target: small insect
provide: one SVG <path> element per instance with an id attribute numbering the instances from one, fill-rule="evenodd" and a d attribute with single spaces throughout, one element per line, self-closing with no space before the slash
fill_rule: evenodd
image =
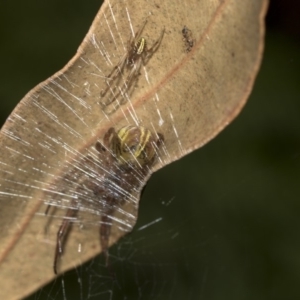
<path id="1" fill-rule="evenodd" d="M 190 29 L 188 29 L 185 25 L 182 30 L 183 39 L 185 46 L 185 50 L 186 52 L 190 52 L 194 45 L 195 41 L 192 36 L 192 33 Z"/>
<path id="2" fill-rule="evenodd" d="M 164 140 L 163 134 L 158 133 L 155 135 L 145 127 L 127 126 L 115 131 L 114 127 L 109 129 L 104 136 L 103 143 L 97 142 L 95 145 L 98 155 L 98 160 L 94 161 L 89 157 L 84 160 L 84 163 L 78 166 L 77 170 L 71 172 L 78 180 L 76 188 L 77 195 L 69 207 L 57 232 L 57 240 L 53 268 L 56 275 L 58 262 L 63 253 L 65 240 L 74 219 L 77 215 L 83 200 L 79 198 L 88 198 L 93 205 L 93 209 L 97 211 L 100 219 L 100 226 L 99 230 L 101 247 L 106 259 L 107 267 L 109 263 L 109 257 L 108 250 L 110 233 L 113 222 L 113 216 L 116 209 L 120 208 L 133 192 L 140 191 L 145 182 L 145 180 L 157 158 L 159 149 Z M 82 175 L 75 174 L 79 169 Z M 46 211 L 48 213 L 49 205 Z"/>
<path id="3" fill-rule="evenodd" d="M 162 31 L 158 39 L 153 43 L 152 47 L 148 48 L 146 39 L 141 36 L 142 33 L 147 21 L 147 18 L 141 27 L 128 42 L 127 49 L 124 55 L 106 78 L 106 88 L 100 92 L 100 97 L 104 99 L 99 103 L 104 111 L 112 103 L 116 102 L 115 107 L 109 112 L 109 114 L 115 111 L 118 107 L 126 102 L 128 98 L 128 93 L 133 84 L 137 80 L 140 70 L 142 64 L 146 65 L 149 60 L 159 47 L 164 34 L 164 28 Z"/>

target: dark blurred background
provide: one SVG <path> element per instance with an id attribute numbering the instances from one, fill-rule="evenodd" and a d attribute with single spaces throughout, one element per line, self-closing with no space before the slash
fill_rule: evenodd
<path id="1" fill-rule="evenodd" d="M 139 221 L 134 231 L 111 249 L 116 280 L 111 279 L 101 256 L 60 278 L 27 299 L 63 299 L 64 293 L 67 299 L 239 299 L 300 299 L 300 140 L 300 2 L 296 0 L 271 0 L 267 21 L 266 49 L 261 69 L 252 94 L 244 110 L 231 125 L 206 146 L 157 172 L 150 180 L 141 202 Z M 61 68 L 75 53 L 100 5 L 98 0 L 50 0 L 46 1 L 29 0 L 25 1 L 0 1 L 1 66 L 0 83 L 0 118 L 1 125 L 15 106 L 29 90 Z M 160 222 L 145 230 L 138 230 L 141 226 L 162 217 Z"/>

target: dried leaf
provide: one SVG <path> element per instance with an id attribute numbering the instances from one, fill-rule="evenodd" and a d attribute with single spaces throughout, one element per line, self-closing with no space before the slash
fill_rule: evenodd
<path id="1" fill-rule="evenodd" d="M 165 141 L 156 170 L 205 144 L 223 129 L 239 113 L 251 91 L 262 57 L 264 30 L 264 17 L 268 1 L 263 0 L 227 1 L 189 1 L 188 5 L 180 1 L 149 2 L 141 0 L 126 3 L 118 1 L 106 2 L 101 8 L 90 30 L 75 56 L 64 69 L 39 85 L 27 94 L 10 116 L 2 129 L 0 138 L 1 150 L 0 192 L 1 208 L 0 213 L 1 239 L 0 257 L 1 299 L 16 299 L 25 296 L 54 277 L 52 268 L 57 229 L 66 210 L 60 210 L 45 235 L 45 228 L 48 220 L 44 215 L 45 207 L 44 203 L 49 190 L 62 191 L 62 179 L 81 155 L 93 154 L 95 142 L 102 139 L 109 127 L 120 128 L 128 124 L 141 125 L 164 135 Z M 151 47 L 164 28 L 164 35 L 159 46 L 136 77 L 129 95 L 130 99 L 109 116 L 102 111 L 100 92 L 106 88 L 105 75 L 109 74 L 126 51 L 128 40 L 142 25 L 147 20 L 143 33 Z M 81 263 L 100 252 L 98 228 L 94 222 L 83 222 L 84 227 L 74 226 L 67 243 L 61 267 L 62 272 Z M 114 244 L 124 233 L 115 225 L 110 240 Z M 137 208 L 130 205 L 123 209 L 135 217 Z M 78 245 L 82 246 L 81 252 L 78 251 Z M 130 224 L 136 223 L 134 218 Z"/>

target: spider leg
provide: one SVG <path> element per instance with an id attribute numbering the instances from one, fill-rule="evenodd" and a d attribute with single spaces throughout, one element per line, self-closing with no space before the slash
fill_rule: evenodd
<path id="1" fill-rule="evenodd" d="M 127 53 L 125 53 L 118 63 L 107 77 L 105 81 L 106 83 L 106 88 L 100 92 L 100 96 L 102 97 L 106 95 L 109 90 L 110 90 L 112 85 L 109 83 L 112 82 L 117 78 L 120 73 L 122 73 L 124 68 L 126 64 L 127 58 Z"/>
<path id="2" fill-rule="evenodd" d="M 145 26 L 147 22 L 147 17 L 142 25 L 137 31 L 134 35 L 134 40 L 136 40 L 136 41 L 140 39 L 142 33 Z"/>
<path id="3" fill-rule="evenodd" d="M 111 145 L 111 141 L 119 138 L 118 137 L 118 136 L 116 131 L 114 127 L 110 127 L 109 129 L 104 136 L 103 141 L 104 144 L 108 149 Z"/>
<path id="4" fill-rule="evenodd" d="M 160 133 L 157 133 L 158 138 L 156 142 L 156 148 L 159 149 L 164 142 L 164 135 Z"/>
<path id="5" fill-rule="evenodd" d="M 100 231 L 100 242 L 103 254 L 104 254 L 106 263 L 106 266 L 109 266 L 109 255 L 108 250 L 109 242 L 109 238 L 111 230 L 112 222 L 111 218 L 108 217 L 113 214 L 113 210 L 112 209 L 108 211 L 102 216 L 101 220 Z"/>
<path id="6" fill-rule="evenodd" d="M 115 86 L 113 90 L 111 91 L 112 97 L 105 103 L 106 105 L 102 107 L 107 112 L 105 113 L 110 114 L 117 110 L 120 106 L 128 101 L 128 93 L 133 84 L 135 79 L 137 78 L 137 74 L 139 73 L 142 63 L 142 56 L 141 58 L 140 56 L 131 69 L 129 73 L 121 86 Z M 105 108 L 114 102 L 116 102 L 116 103 L 112 109 L 109 110 Z M 120 100 L 118 99 L 121 98 Z"/>
<path id="7" fill-rule="evenodd" d="M 100 104 L 102 108 L 103 109 L 104 109 L 112 103 L 117 100 L 119 93 L 118 89 L 119 83 L 118 84 L 113 87 L 114 88 L 109 87 L 109 91 L 107 99 L 101 103 Z"/>
<path id="8" fill-rule="evenodd" d="M 123 99 L 122 99 L 117 106 L 118 108 L 122 103 L 126 102 L 125 96 L 124 94 L 128 89 L 129 85 L 130 87 L 130 82 L 134 74 L 136 74 L 136 70 L 138 70 L 140 66 L 140 65 L 139 61 L 134 64 L 134 65 L 127 76 L 122 85 L 119 84 L 122 77 L 119 78 L 121 79 L 117 81 L 115 86 L 111 89 L 109 85 L 105 91 L 107 93 L 109 89 L 110 93 L 108 95 L 108 99 L 104 102 L 101 103 L 102 108 L 104 108 L 117 100 L 120 96 L 120 94 Z M 138 68 L 137 66 L 138 63 Z"/>
<path id="9" fill-rule="evenodd" d="M 137 60 L 134 65 L 130 71 L 129 75 L 127 76 L 126 80 L 123 85 L 127 90 L 130 86 L 131 81 L 132 82 L 133 77 L 139 73 L 142 61 L 142 57 L 140 56 Z"/>
<path id="10" fill-rule="evenodd" d="M 112 157 L 112 155 L 106 155 L 106 159 L 103 159 L 103 154 L 107 153 L 112 154 L 116 151 L 115 147 L 116 147 L 114 142 L 112 146 L 112 141 L 119 141 L 118 135 L 113 127 L 111 127 L 106 133 L 104 136 L 103 141 L 103 143 L 100 143 L 98 140 L 95 145 L 95 148 L 98 152 L 99 158 L 102 162 L 103 160 L 103 167 L 105 167 L 105 164 L 110 164 Z M 119 147 L 119 146 L 120 145 L 116 146 Z"/>
<path id="11" fill-rule="evenodd" d="M 44 231 L 45 234 L 47 234 L 49 226 L 51 222 L 51 218 L 48 218 L 48 219 L 45 226 Z M 48 216 L 48 214 L 52 206 L 51 204 L 48 204 L 46 209 L 44 213 L 45 216 Z M 54 213 L 57 207 L 53 207 L 53 211 Z"/>
<path id="12" fill-rule="evenodd" d="M 54 272 L 55 274 L 59 273 L 57 271 L 58 259 L 61 258 L 63 251 L 64 244 L 71 225 L 71 219 L 75 217 L 78 213 L 78 209 L 70 208 L 67 212 L 59 229 L 57 233 L 57 240 L 53 266 Z"/>
<path id="13" fill-rule="evenodd" d="M 122 99 L 120 103 L 121 104 L 122 104 L 127 101 L 126 97 L 125 92 L 126 94 L 132 85 L 135 77 L 137 78 L 137 76 L 140 70 L 142 63 L 142 57 L 139 57 L 138 59 L 130 71 L 130 72 L 127 77 L 123 84 L 120 88 L 120 94 L 122 95 Z"/>
<path id="14" fill-rule="evenodd" d="M 164 27 L 159 37 L 153 44 L 150 49 L 149 47 L 146 52 L 145 59 L 145 64 L 146 64 L 155 52 L 156 52 L 160 45 L 164 35 L 165 29 Z"/>
<path id="15" fill-rule="evenodd" d="M 52 205 L 48 204 L 46 209 L 44 213 L 45 215 L 46 216 L 47 216 L 51 207 L 51 206 Z"/>

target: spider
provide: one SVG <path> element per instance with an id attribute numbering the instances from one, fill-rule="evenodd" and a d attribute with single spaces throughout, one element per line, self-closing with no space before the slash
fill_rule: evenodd
<path id="1" fill-rule="evenodd" d="M 194 41 L 192 34 L 192 31 L 185 26 L 184 26 L 182 30 L 183 40 L 185 44 L 185 50 L 186 52 L 190 52 L 192 49 L 195 43 L 195 39 Z"/>
<path id="2" fill-rule="evenodd" d="M 118 101 L 114 108 L 110 113 L 114 112 L 118 107 L 126 102 L 128 97 L 126 94 L 139 75 L 140 69 L 142 64 L 146 65 L 149 60 L 159 47 L 164 34 L 164 28 L 159 37 L 149 49 L 147 46 L 147 42 L 145 38 L 141 36 L 142 33 L 148 19 L 146 19 L 140 29 L 129 39 L 126 52 L 119 61 L 106 78 L 106 88 L 100 92 L 100 97 L 102 98 L 107 97 L 99 103 L 104 111 L 111 103 Z M 128 69 L 128 73 L 129 74 L 125 75 L 125 69 Z M 117 100 L 120 96 L 122 100 Z"/>
<path id="3" fill-rule="evenodd" d="M 125 201 L 133 192 L 140 191 L 145 182 L 145 180 L 156 160 L 158 151 L 164 140 L 163 134 L 158 133 L 155 135 L 145 127 L 129 126 L 125 126 L 117 131 L 113 128 L 109 129 L 104 136 L 103 143 L 97 142 L 95 145 L 98 155 L 98 160 L 94 159 L 94 161 L 89 157 L 84 160 L 82 164 L 76 168 L 85 174 L 78 177 L 78 174 L 74 175 L 78 180 L 76 190 L 78 197 L 90 197 L 89 201 L 92 201 L 100 217 L 100 226 L 99 230 L 101 247 L 104 254 L 107 267 L 109 264 L 109 256 L 108 252 L 109 240 L 113 219 L 112 217 L 116 209 L 123 205 Z M 57 267 L 59 258 L 61 257 L 64 249 L 64 244 L 73 219 L 77 216 L 79 209 L 79 205 L 80 199 L 76 198 L 68 209 L 57 232 L 57 239 L 53 265 L 54 273 L 57 274 Z M 69 173 L 75 174 L 77 172 L 73 170 Z M 102 179 L 97 181 L 97 176 Z M 103 175 L 103 170 L 107 171 Z M 95 168 L 98 162 L 98 168 Z M 100 164 L 102 172 L 99 169 Z"/>

